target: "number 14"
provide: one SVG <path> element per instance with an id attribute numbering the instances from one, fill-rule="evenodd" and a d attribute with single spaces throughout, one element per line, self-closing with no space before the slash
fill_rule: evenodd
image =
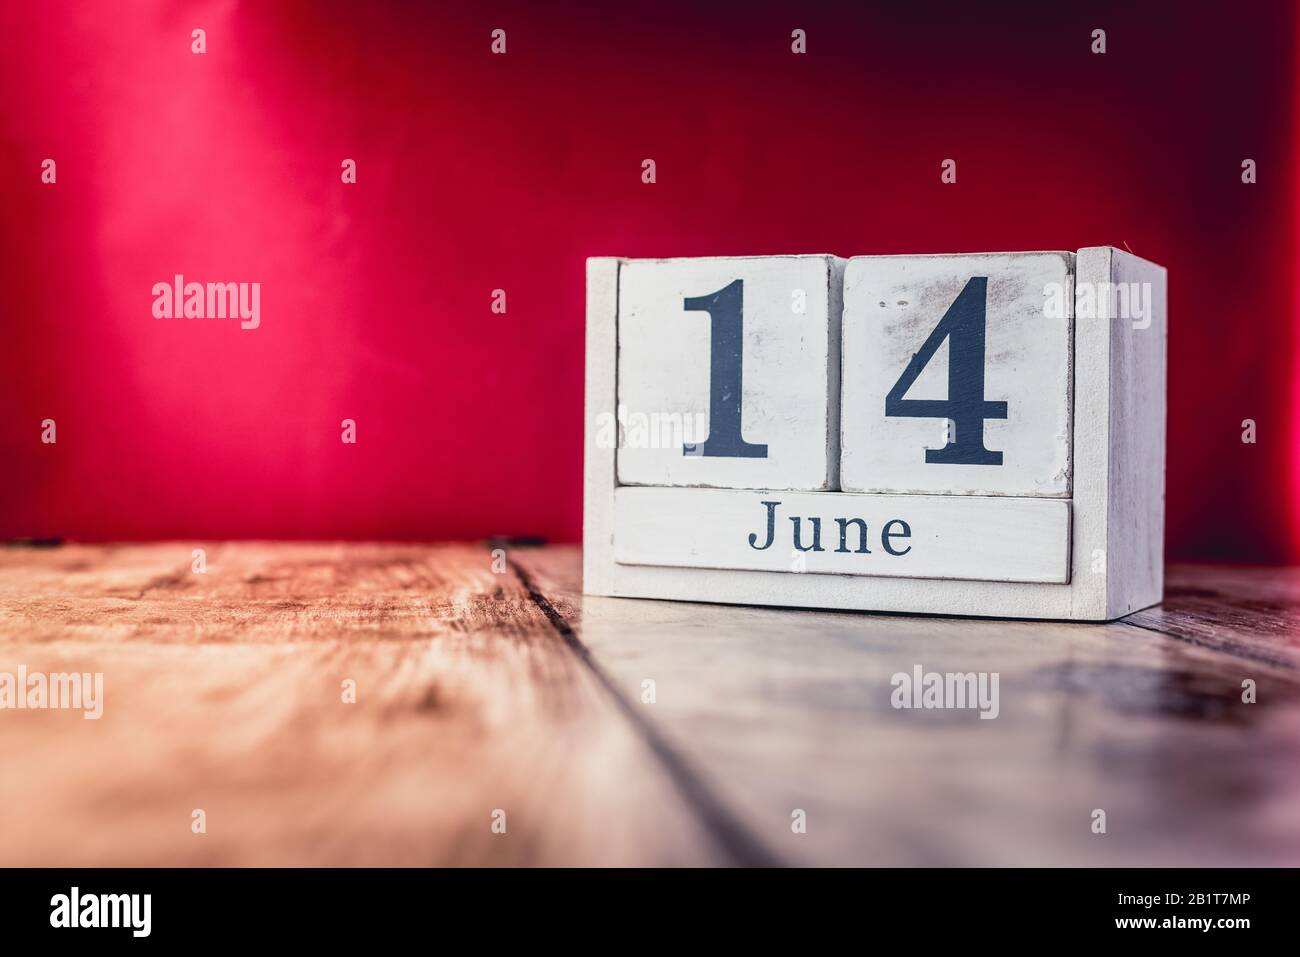
<path id="1" fill-rule="evenodd" d="M 987 277 L 977 275 L 968 281 L 885 397 L 886 417 L 946 418 L 952 422 L 954 433 L 943 448 L 924 451 L 927 464 L 1002 465 L 1004 453 L 984 447 L 983 424 L 986 419 L 1007 419 L 1008 402 L 985 400 L 986 313 Z M 743 364 L 743 281 L 738 279 L 713 294 L 683 299 L 684 310 L 708 312 L 711 320 L 710 357 L 710 421 L 708 438 L 700 445 L 684 445 L 683 454 L 728 458 L 767 457 L 767 445 L 748 442 L 741 436 Z M 946 339 L 949 343 L 947 399 L 907 399 L 906 394 Z"/>

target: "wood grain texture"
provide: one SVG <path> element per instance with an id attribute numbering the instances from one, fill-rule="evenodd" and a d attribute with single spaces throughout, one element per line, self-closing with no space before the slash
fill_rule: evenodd
<path id="1" fill-rule="evenodd" d="M 489 550 L 474 546 L 209 544 L 206 575 L 191 573 L 191 545 L 0 549 L 0 671 L 103 671 L 105 716 L 94 722 L 68 711 L 0 711 L 0 864 L 283 864 L 1300 864 L 1300 572 L 1175 566 L 1164 606 L 1106 625 L 940 619 L 583 597 L 577 548 L 509 549 L 505 573 L 493 574 Z M 934 671 L 997 671 L 1001 676 L 999 717 L 984 721 L 972 712 L 895 710 L 890 703 L 890 675 L 919 665 Z M 507 810 L 507 834 L 491 834 L 491 811 Z M 1107 834 L 1090 833 L 1094 808 L 1107 810 Z M 190 833 L 192 809 L 207 812 L 207 834 Z M 357 680 L 358 703 L 341 702 L 342 679 Z M 807 812 L 807 834 L 790 832 L 792 810 Z M 1240 701 L 1244 679 L 1257 682 L 1257 704 Z"/>
<path id="2" fill-rule="evenodd" d="M 1285 673 L 1300 671 L 1300 576 L 1295 569 L 1205 565 L 1175 566 L 1166 586 L 1163 604 L 1127 616 L 1125 623 L 1175 636 L 1182 641 L 1246 663 Z"/>
<path id="3" fill-rule="evenodd" d="M 1300 706 L 1296 629 L 1300 608 L 1300 573 L 1173 568 L 1168 605 L 1124 621 L 1099 625 L 828 613 L 581 596 L 576 559 L 554 550 L 516 557 L 571 625 L 595 662 L 629 701 L 640 701 L 642 681 L 655 680 L 656 702 L 640 706 L 666 740 L 753 832 L 785 860 L 804 863 L 883 865 L 1296 865 L 1300 861 Z M 894 710 L 890 705 L 891 676 L 918 665 L 934 671 L 1001 673 L 1001 714 L 987 722 L 971 712 Z M 791 812 L 807 811 L 808 833 L 791 833 Z M 1091 833 L 1091 813 L 1106 810 L 1108 833 Z M 1242 703 L 1242 681 L 1257 682 L 1258 703 Z"/>
<path id="4" fill-rule="evenodd" d="M 469 546 L 239 544 L 207 547 L 207 574 L 192 574 L 190 545 L 0 549 L 0 670 L 104 672 L 104 716 L 96 722 L 67 711 L 0 711 L 0 865 L 600 864 L 729 862 L 658 760 L 511 573 L 493 574 L 488 549 Z M 191 833 L 191 811 L 206 811 L 207 834 Z M 357 682 L 357 704 L 342 703 L 341 681 Z M 506 834 L 491 833 L 491 814 L 506 810 Z"/>

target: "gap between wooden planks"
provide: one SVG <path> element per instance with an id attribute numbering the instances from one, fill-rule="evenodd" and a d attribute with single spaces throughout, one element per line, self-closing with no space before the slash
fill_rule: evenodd
<path id="1" fill-rule="evenodd" d="M 576 557 L 550 548 L 513 556 L 626 699 L 637 702 L 645 679 L 655 681 L 656 703 L 644 706 L 667 746 L 712 787 L 738 820 L 784 860 L 800 863 L 908 865 L 1236 865 L 1300 863 L 1300 578 L 1296 570 L 1173 566 L 1164 606 L 1106 625 L 835 613 L 583 597 Z M 930 671 L 1000 673 L 1000 717 L 984 722 L 973 712 L 895 710 L 890 704 L 891 676 L 919 665 Z M 804 811 L 808 832 L 795 835 L 790 826 L 792 811 Z M 1257 704 L 1242 702 L 1244 680 L 1257 683 Z M 1106 811 L 1106 833 L 1092 833 L 1093 813 Z"/>
<path id="2" fill-rule="evenodd" d="M 471 546 L 234 544 L 210 547 L 207 575 L 191 574 L 189 545 L 0 549 L 0 669 L 104 670 L 107 703 L 100 723 L 57 712 L 1 712 L 0 864 L 716 864 L 785 862 L 846 864 L 1295 863 L 1297 859 L 1297 581 L 1294 572 L 1173 569 L 1166 606 L 1109 626 L 880 616 L 582 598 L 577 549 L 511 550 L 509 574 L 493 575 L 488 551 Z M 997 670 L 1003 675 L 1001 716 L 891 710 L 889 676 L 918 663 L 935 670 Z M 1258 680 L 1260 704 L 1239 704 L 1241 678 Z M 1089 814 L 1106 808 L 1109 833 L 1092 835 Z M 207 834 L 190 833 L 191 809 L 206 810 Z M 358 681 L 358 704 L 342 704 L 340 682 Z M 491 813 L 506 810 L 507 834 L 491 834 Z M 791 833 L 793 810 L 806 812 L 808 833 Z M 646 678 L 656 681 L 655 703 L 641 701 Z"/>

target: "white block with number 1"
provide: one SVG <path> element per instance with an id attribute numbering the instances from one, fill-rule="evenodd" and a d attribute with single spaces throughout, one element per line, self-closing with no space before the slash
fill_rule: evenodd
<path id="1" fill-rule="evenodd" d="M 835 488 L 838 470 L 838 399 L 842 260 L 822 256 L 646 260 L 627 263 L 620 272 L 618 286 L 618 416 L 621 434 L 617 459 L 618 482 L 629 485 L 822 490 Z"/>

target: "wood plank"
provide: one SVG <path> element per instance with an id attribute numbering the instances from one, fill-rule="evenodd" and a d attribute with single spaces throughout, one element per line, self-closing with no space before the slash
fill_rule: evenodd
<path id="1" fill-rule="evenodd" d="M 1076 366 L 1079 415 L 1090 417 L 1086 425 L 1076 420 L 1076 439 L 1081 432 L 1095 436 L 1100 429 L 1105 437 L 1088 461 L 1091 468 L 1098 468 L 1097 451 L 1105 455 L 1105 510 L 1088 509 L 1088 520 L 1075 530 L 1085 557 L 1105 553 L 1105 574 L 1091 576 L 1104 581 L 1106 618 L 1123 616 L 1159 602 L 1163 588 L 1167 333 L 1167 277 L 1165 268 L 1113 247 L 1092 247 L 1079 250 L 1076 289 L 1076 354 L 1089 354 L 1094 362 L 1105 355 L 1105 372 L 1094 366 L 1091 374 Z M 1094 473 L 1076 494 L 1076 507 L 1095 501 Z M 1098 409 L 1095 393 L 1103 388 L 1108 397 L 1103 418 L 1094 418 Z"/>
<path id="2" fill-rule="evenodd" d="M 613 490 L 616 484 L 616 445 L 606 441 L 602 424 L 617 415 L 616 368 L 619 259 L 591 256 L 586 262 L 586 284 L 583 491 L 583 557 L 585 578 L 591 591 L 611 593 L 614 580 L 614 564 L 612 558 L 613 511 Z"/>
<path id="3" fill-rule="evenodd" d="M 1123 620 L 1128 624 L 1158 631 L 1230 657 L 1272 669 L 1300 670 L 1300 576 L 1294 568 L 1267 568 L 1217 565 L 1182 565 L 1171 567 L 1163 604 L 1132 614 Z"/>
<path id="4" fill-rule="evenodd" d="M 191 545 L 0 549 L 0 671 L 102 671 L 105 713 L 97 722 L 70 711 L 0 710 L 0 749 L 7 769 L 0 779 L 0 865 L 682 864 L 735 862 L 657 756 L 511 573 L 493 574 L 487 550 L 469 546 L 248 544 L 208 546 L 206 575 L 191 573 Z M 206 811 L 207 833 L 191 833 L 191 811 Z M 357 703 L 343 703 L 341 682 L 356 680 Z M 506 834 L 492 833 L 492 813 L 506 810 Z"/>
<path id="5" fill-rule="evenodd" d="M 1125 622 L 1097 625 L 831 613 L 581 596 L 578 555 L 553 549 L 515 556 L 609 681 L 755 835 L 784 858 L 804 863 L 868 865 L 1294 865 L 1300 862 L 1300 836 L 1294 811 L 1300 800 L 1300 682 L 1289 664 L 1296 640 L 1267 616 L 1292 613 L 1300 582 L 1296 570 L 1266 575 L 1258 591 L 1245 584 L 1251 573 L 1225 576 L 1213 595 L 1225 599 L 1224 617 L 1215 625 L 1210 604 L 1178 613 L 1178 638 Z M 1001 709 L 996 720 L 983 720 L 973 711 L 896 710 L 891 706 L 892 678 L 919 665 L 936 672 L 999 672 Z M 1179 581 L 1202 581 L 1198 573 L 1175 569 L 1171 577 L 1174 610 L 1197 597 L 1178 594 Z M 1242 703 L 1242 680 L 1257 681 L 1258 703 Z M 1107 812 L 1107 833 L 1091 833 L 1093 810 Z M 791 832 L 794 810 L 807 813 L 807 834 Z M 641 703 L 645 680 L 654 680 L 655 702 Z M 1186 635 L 1221 637 L 1192 644 Z"/>

